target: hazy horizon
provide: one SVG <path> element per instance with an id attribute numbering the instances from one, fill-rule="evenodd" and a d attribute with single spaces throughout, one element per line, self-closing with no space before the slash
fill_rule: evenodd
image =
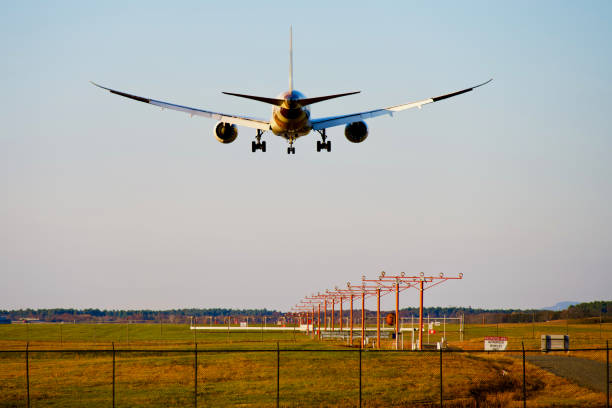
<path id="1" fill-rule="evenodd" d="M 464 274 L 464 280 L 447 282 L 425 293 L 425 305 L 523 309 L 549 306 L 564 300 L 591 301 L 609 298 L 612 286 L 611 139 L 612 2 L 598 1 L 586 3 L 521 1 L 509 3 L 401 3 L 382 6 L 366 2 L 311 2 L 304 4 L 238 2 L 232 6 L 186 2 L 178 6 L 162 2 L 8 3 L 0 17 L 0 41 L 4 55 L 0 78 L 6 97 L 0 103 L 0 278 L 0 309 L 66 307 L 114 309 L 208 307 L 288 309 L 306 295 L 386 273 Z M 361 145 L 347 142 L 341 126 L 329 130 L 333 152 L 316 153 L 314 133 L 295 142 L 296 154 L 288 156 L 284 140 L 266 132 L 267 152 L 250 153 L 255 130 L 240 127 L 237 141 L 223 146 L 213 136 L 215 121 L 160 109 L 113 95 L 91 85 L 88 81 L 143 96 L 214 111 L 269 118 L 271 106 L 220 94 L 225 91 L 273 97 L 288 88 L 288 25 L 293 25 L 295 87 L 309 97 L 360 90 L 361 94 L 312 105 L 312 117 L 351 113 L 414 101 L 458 90 L 494 78 L 493 82 L 470 93 L 388 117 L 368 120 L 370 135 Z M 402 293 L 401 308 L 418 305 L 417 291 Z M 382 308 L 391 309 L 394 299 L 387 296 Z"/>
<path id="2" fill-rule="evenodd" d="M 116 311 L 139 311 L 148 310 L 156 312 L 168 312 L 174 310 L 191 310 L 189 309 L 206 310 L 218 309 L 227 310 L 267 310 L 271 312 L 278 312 L 283 313 L 288 311 L 284 311 L 275 309 L 269 309 L 264 307 L 258 308 L 249 308 L 245 309 L 216 307 L 203 308 L 195 307 L 182 307 L 163 309 L 146 309 L 142 308 L 130 309 L 117 309 L 119 308 L 107 309 L 91 307 L 87 308 L 73 308 L 81 311 L 92 309 L 109 312 Z M 528 310 L 551 311 L 561 311 L 566 309 L 570 306 L 582 303 L 589 303 L 587 302 L 561 301 L 552 306 L 529 309 L 503 308 L 473 308 L 469 306 L 453 305 L 441 307 L 444 308 L 455 308 L 490 311 L 497 310 Z M 71 309 L 72 308 L 54 307 L 52 308 L 38 308 L 33 310 Z M 348 312 L 349 303 L 348 299 L 344 299 L 344 313 Z M 360 300 L 355 302 L 353 310 L 361 310 Z M 400 310 L 414 308 L 418 309 L 418 305 L 414 306 L 401 306 Z M 383 310 L 381 307 L 381 312 L 395 311 L 395 306 Z M 20 310 L 28 310 L 26 309 L 9 309 L 4 311 L 12 312 Z M 375 308 L 369 308 L 366 303 L 366 310 L 371 312 L 375 311 Z M 435 305 L 424 306 L 424 309 L 439 307 Z M 339 303 L 336 303 L 335 311 L 339 313 Z M 331 301 L 328 305 L 328 310 L 331 310 Z M 606 301 L 604 300 L 594 300 L 597 301 Z M 563 309 L 558 308 L 563 306 Z"/>

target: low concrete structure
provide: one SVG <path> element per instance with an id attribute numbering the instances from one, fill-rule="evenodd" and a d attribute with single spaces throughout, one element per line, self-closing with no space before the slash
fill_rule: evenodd
<path id="1" fill-rule="evenodd" d="M 545 352 L 555 350 L 562 350 L 569 351 L 569 335 L 541 335 L 541 350 Z"/>

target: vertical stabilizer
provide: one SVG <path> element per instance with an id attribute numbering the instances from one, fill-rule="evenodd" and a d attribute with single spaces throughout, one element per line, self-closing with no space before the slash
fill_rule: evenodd
<path id="1" fill-rule="evenodd" d="M 293 92 L 293 61 L 292 32 L 292 26 L 290 26 L 290 46 L 289 55 L 290 59 L 289 64 L 289 92 Z"/>

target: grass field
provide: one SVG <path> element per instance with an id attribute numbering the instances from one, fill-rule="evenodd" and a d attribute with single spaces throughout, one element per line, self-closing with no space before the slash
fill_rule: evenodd
<path id="1" fill-rule="evenodd" d="M 0 325 L 0 349 L 11 347 L 24 347 L 25 342 L 30 342 L 31 347 L 69 344 L 73 346 L 83 344 L 87 347 L 102 346 L 107 347 L 112 341 L 124 348 L 138 344 L 139 347 L 150 345 L 170 347 L 191 344 L 196 341 L 203 347 L 237 347 L 248 342 L 248 347 L 255 347 L 257 343 L 270 343 L 291 341 L 305 339 L 305 335 L 290 328 L 283 332 L 238 331 L 240 330 L 213 332 L 189 330 L 189 325 L 179 324 L 128 324 L 124 323 L 100 324 L 70 324 L 42 323 L 40 324 L 22 324 Z M 509 348 L 520 349 L 523 342 L 526 349 L 539 349 L 541 334 L 569 334 L 572 348 L 604 347 L 607 339 L 612 339 L 612 323 L 596 324 L 569 324 L 565 320 L 534 324 L 516 323 L 479 325 L 481 324 L 466 325 L 462 342 L 460 338 L 458 325 L 446 324 L 446 337 L 450 345 L 466 349 L 482 349 L 484 336 L 504 336 L 509 338 Z M 437 343 L 444 334 L 441 326 L 436 328 L 436 334 L 424 334 L 424 342 Z M 299 347 L 320 346 L 320 343 L 299 341 Z M 408 349 L 411 337 L 406 333 L 404 340 Z"/>
<path id="2" fill-rule="evenodd" d="M 0 350 L 24 350 L 28 339 L 30 350 L 60 350 L 56 352 L 29 353 L 30 391 L 32 406 L 68 407 L 87 406 L 109 406 L 112 400 L 112 352 L 76 352 L 64 350 L 90 349 L 109 350 L 113 341 L 116 348 L 116 406 L 194 406 L 195 376 L 194 333 L 185 325 L 123 324 L 15 324 L 0 326 Z M 231 332 L 198 332 L 197 400 L 199 406 L 275 406 L 278 356 L 280 406 L 357 406 L 359 399 L 359 350 L 338 343 L 314 341 L 302 333 L 286 332 Z M 522 406 L 522 361 L 518 353 L 481 353 L 484 335 L 509 336 L 511 348 L 519 348 L 522 340 L 527 348 L 539 347 L 539 334 L 570 334 L 572 348 L 602 346 L 607 336 L 612 338 L 612 324 L 596 325 L 567 325 L 562 321 L 544 325 L 509 324 L 501 325 L 468 325 L 463 341 L 447 325 L 447 334 L 451 347 L 475 351 L 443 354 L 443 393 L 446 407 L 490 406 L 507 407 Z M 440 354 L 436 352 L 401 353 L 368 351 L 362 353 L 362 389 L 363 407 L 397 406 L 430 406 L 440 401 Z M 526 380 L 529 406 L 605 406 L 605 395 L 579 386 L 527 363 Z M 0 353 L 0 407 L 26 406 L 25 352 Z M 583 352 L 587 358 L 605 360 L 605 352 Z M 439 340 L 438 334 L 430 336 L 430 342 Z M 128 352 L 128 350 L 148 350 L 158 351 Z M 277 341 L 281 352 L 276 354 Z M 302 352 L 287 350 L 312 350 Z"/>

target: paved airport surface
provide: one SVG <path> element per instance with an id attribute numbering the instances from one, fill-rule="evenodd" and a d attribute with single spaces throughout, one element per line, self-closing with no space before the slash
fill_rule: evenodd
<path id="1" fill-rule="evenodd" d="M 554 374 L 568 379 L 582 386 L 604 393 L 606 392 L 606 363 L 581 358 L 563 355 L 549 355 L 543 354 L 541 355 L 526 355 L 526 361 L 536 365 Z"/>

